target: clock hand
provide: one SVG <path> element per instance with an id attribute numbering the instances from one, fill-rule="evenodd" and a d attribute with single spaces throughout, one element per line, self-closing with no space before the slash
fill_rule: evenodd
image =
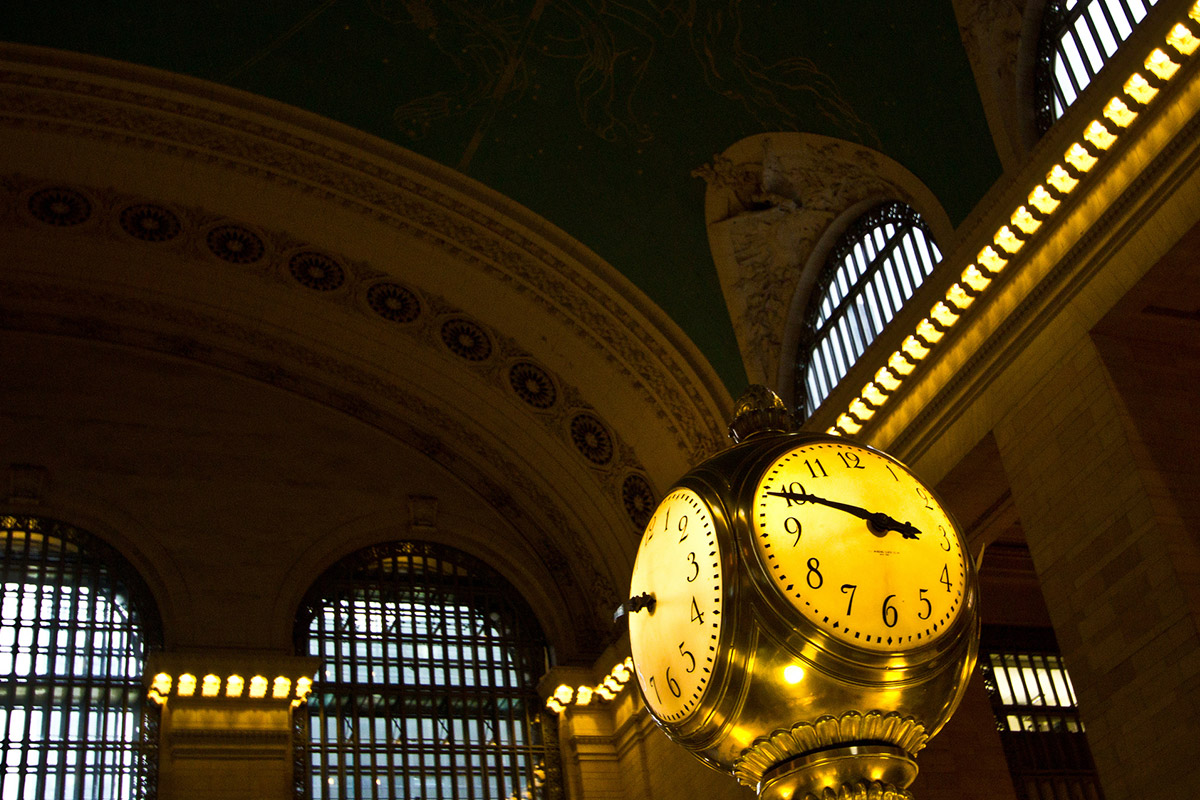
<path id="1" fill-rule="evenodd" d="M 871 512 L 857 506 L 827 499 L 801 492 L 783 491 L 767 491 L 768 495 L 776 496 L 802 503 L 809 502 L 820 504 L 855 515 L 867 521 L 871 527 L 880 532 L 895 531 L 901 534 L 904 539 L 915 539 L 920 533 L 919 529 L 908 522 L 901 522 L 883 512 Z"/>
<path id="2" fill-rule="evenodd" d="M 614 613 L 613 620 L 615 624 L 621 617 L 631 613 L 646 609 L 653 613 L 656 603 L 656 599 L 654 595 L 650 593 L 644 592 L 641 594 L 633 597 L 621 604 Z"/>

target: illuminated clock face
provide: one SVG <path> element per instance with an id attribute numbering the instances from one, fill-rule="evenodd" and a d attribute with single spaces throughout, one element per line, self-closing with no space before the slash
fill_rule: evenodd
<path id="1" fill-rule="evenodd" d="M 675 489 L 661 502 L 644 532 L 632 575 L 631 598 L 648 595 L 653 601 L 651 606 L 629 614 L 630 643 L 637 675 L 648 706 L 661 721 L 679 723 L 695 713 L 711 677 L 722 625 L 722 573 L 719 548 L 709 507 L 689 489 Z"/>
<path id="2" fill-rule="evenodd" d="M 967 568 L 961 534 L 927 487 L 898 463 L 872 450 L 845 441 L 802 444 L 776 460 L 761 477 L 754 496 L 753 521 L 755 546 L 770 580 L 791 605 L 832 638 L 872 652 L 887 653 L 927 646 L 942 637 L 963 609 Z"/>

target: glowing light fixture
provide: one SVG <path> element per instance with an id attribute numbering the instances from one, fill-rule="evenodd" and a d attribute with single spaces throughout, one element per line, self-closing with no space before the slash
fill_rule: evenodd
<path id="1" fill-rule="evenodd" d="M 951 286 L 946 295 L 946 299 L 956 308 L 960 311 L 966 310 L 973 303 L 973 297 L 965 290 L 961 284 L 956 283 Z"/>
<path id="2" fill-rule="evenodd" d="M 1061 202 L 1052 195 L 1040 184 L 1033 189 L 1028 197 L 1028 202 L 1044 215 L 1051 215 L 1058 207 Z"/>
<path id="3" fill-rule="evenodd" d="M 959 314 L 943 301 L 939 301 L 931 308 L 930 317 L 944 328 L 950 328 L 959 318 Z"/>
<path id="4" fill-rule="evenodd" d="M 1147 70 L 1163 81 L 1167 81 L 1171 79 L 1179 69 L 1180 65 L 1172 60 L 1168 54 L 1160 48 L 1155 48 L 1146 58 L 1144 64 Z"/>
<path id="5" fill-rule="evenodd" d="M 1110 133 L 1106 127 L 1097 120 L 1093 120 L 1085 129 L 1083 138 L 1099 150 L 1107 150 L 1117 139 L 1116 135 Z"/>
<path id="6" fill-rule="evenodd" d="M 978 264 L 982 266 L 994 274 L 1003 270 L 1007 263 L 1007 259 L 1000 256 L 991 245 L 985 247 L 978 253 L 977 260 Z"/>
<path id="7" fill-rule="evenodd" d="M 1026 206 L 1022 205 L 1017 208 L 1013 213 L 1010 219 L 1011 223 L 1023 233 L 1027 235 L 1032 235 L 1040 228 L 1041 222 L 1030 212 Z"/>
<path id="8" fill-rule="evenodd" d="M 212 674 L 206 674 L 202 680 L 201 689 L 201 693 L 203 697 L 215 697 L 219 695 L 222 681 L 219 676 Z"/>
<path id="9" fill-rule="evenodd" d="M 165 673 L 159 673 L 153 677 L 152 689 L 157 692 L 163 695 L 169 694 L 172 684 L 172 676 Z"/>
<path id="10" fill-rule="evenodd" d="M 196 680 L 195 676 L 189 673 L 184 673 L 179 676 L 177 684 L 177 695 L 183 697 L 189 697 L 194 695 L 196 687 Z"/>
<path id="11" fill-rule="evenodd" d="M 1023 241 L 1006 225 L 1001 227 L 994 236 L 994 243 L 1009 255 L 1017 253 L 1023 245 Z"/>
<path id="12" fill-rule="evenodd" d="M 1135 72 L 1126 81 L 1123 86 L 1126 95 L 1142 105 L 1146 105 L 1157 95 L 1158 90 L 1149 84 L 1143 76 Z"/>
<path id="13" fill-rule="evenodd" d="M 1087 173 L 1096 164 L 1098 159 L 1090 154 L 1083 146 L 1077 142 L 1072 144 L 1064 154 L 1064 159 L 1072 166 L 1081 172 Z"/>
<path id="14" fill-rule="evenodd" d="M 863 389 L 860 396 L 868 403 L 876 407 L 880 407 L 886 402 L 887 398 L 875 382 L 866 384 Z"/>
<path id="15" fill-rule="evenodd" d="M 963 282 L 970 288 L 976 292 L 980 292 L 987 288 L 991 284 L 991 279 L 983 274 L 974 264 L 970 264 L 963 272 L 961 277 Z"/>
<path id="16" fill-rule="evenodd" d="M 805 673 L 802 667 L 792 664 L 784 668 L 783 675 L 786 682 L 793 685 L 801 682 L 804 678 Z"/>
<path id="17" fill-rule="evenodd" d="M 907 359 L 900 351 L 895 351 L 888 359 L 887 366 L 893 373 L 902 376 L 910 375 L 914 368 L 914 364 Z"/>
<path id="18" fill-rule="evenodd" d="M 279 676 L 274 679 L 272 686 L 272 697 L 276 699 L 283 699 L 289 696 L 291 688 L 291 680 L 283 676 Z"/>
<path id="19" fill-rule="evenodd" d="M 885 390 L 889 392 L 893 391 L 899 387 L 901 382 L 895 376 L 888 368 L 884 367 L 877 371 L 874 377 L 874 382 Z"/>
<path id="20" fill-rule="evenodd" d="M 590 705 L 594 692 L 592 688 L 585 686 L 579 686 L 576 691 L 576 703 L 579 705 Z"/>
<path id="21" fill-rule="evenodd" d="M 1078 185 L 1078 180 L 1071 176 L 1062 165 L 1056 164 L 1046 176 L 1046 182 L 1051 186 L 1066 195 Z"/>
<path id="22" fill-rule="evenodd" d="M 842 433 L 849 435 L 853 435 L 861 431 L 862 425 L 856 422 L 849 414 L 843 413 L 837 418 L 836 426 L 840 429 Z"/>
<path id="23" fill-rule="evenodd" d="M 1168 33 L 1166 40 L 1167 44 L 1172 47 L 1181 54 L 1187 56 L 1191 55 L 1200 45 L 1200 40 L 1193 36 L 1186 26 L 1181 23 L 1177 23 Z"/>
<path id="24" fill-rule="evenodd" d="M 850 405 L 848 410 L 850 414 L 862 422 L 869 421 L 874 415 L 875 411 L 871 408 L 860 398 L 856 398 Z"/>
<path id="25" fill-rule="evenodd" d="M 919 338 L 930 345 L 935 344 L 943 338 L 944 333 L 939 329 L 928 319 L 923 319 L 917 324 L 916 334 Z"/>
<path id="26" fill-rule="evenodd" d="M 1127 127 L 1137 118 L 1137 112 L 1131 110 L 1119 97 L 1113 97 L 1104 107 L 1102 112 L 1105 117 L 1120 127 Z"/>
<path id="27" fill-rule="evenodd" d="M 256 675 L 251 680 L 250 684 L 249 697 L 255 699 L 264 698 L 266 694 L 268 686 L 268 681 L 263 675 Z"/>

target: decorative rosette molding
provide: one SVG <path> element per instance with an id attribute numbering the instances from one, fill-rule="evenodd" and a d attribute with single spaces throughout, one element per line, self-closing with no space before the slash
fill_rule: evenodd
<path id="1" fill-rule="evenodd" d="M 766 771 L 786 760 L 820 749 L 836 745 L 860 744 L 866 742 L 891 744 L 912 755 L 923 749 L 929 738 L 924 726 L 911 717 L 904 718 L 893 712 L 870 711 L 864 715 L 857 711 L 847 711 L 839 717 L 823 716 L 814 723 L 802 722 L 787 730 L 778 730 L 769 736 L 756 740 L 734 763 L 734 774 L 740 783 L 756 789 Z"/>

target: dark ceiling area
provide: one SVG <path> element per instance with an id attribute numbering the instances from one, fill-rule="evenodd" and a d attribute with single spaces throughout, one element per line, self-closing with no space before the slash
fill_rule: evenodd
<path id="1" fill-rule="evenodd" d="M 916 3 L 683 0 L 294 0 L 94 3 L 15 0 L 0 10 L 0 39 L 100 55 L 199 77 L 288 103 L 374 134 L 458 170 L 521 203 L 585 244 L 629 278 L 678 323 L 707 356 L 732 393 L 746 382 L 708 246 L 703 213 L 704 182 L 692 172 L 741 138 L 770 131 L 802 131 L 837 137 L 875 148 L 904 165 L 931 189 L 957 225 L 1001 173 L 949 1 Z"/>

